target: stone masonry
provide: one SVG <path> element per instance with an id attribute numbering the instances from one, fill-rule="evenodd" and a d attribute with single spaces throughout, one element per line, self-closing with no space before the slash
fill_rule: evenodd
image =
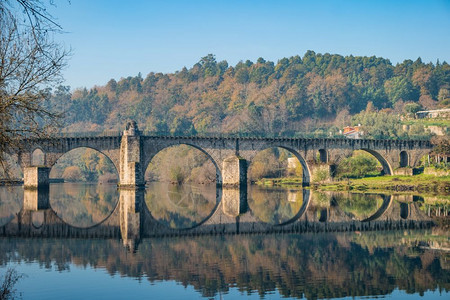
<path id="1" fill-rule="evenodd" d="M 34 187 L 49 184 L 45 182 L 51 168 L 60 157 L 71 150 L 81 147 L 86 147 L 94 149 L 106 155 L 112 162 L 118 171 L 121 187 L 139 187 L 144 185 L 144 174 L 148 165 L 156 154 L 167 147 L 183 144 L 189 145 L 200 150 L 208 156 L 216 167 L 217 184 L 227 186 L 236 186 L 246 182 L 248 167 L 252 162 L 257 153 L 268 148 L 279 147 L 290 151 L 293 156 L 297 157 L 303 168 L 303 181 L 306 186 L 310 183 L 316 169 L 325 167 L 330 169 L 331 174 L 340 160 L 350 156 L 354 150 L 364 150 L 374 155 L 381 162 L 385 174 L 393 174 L 406 168 L 414 168 L 419 164 L 420 158 L 427 154 L 433 149 L 430 141 L 410 140 L 328 139 L 280 138 L 248 138 L 226 137 L 202 137 L 142 136 L 135 122 L 130 122 L 122 136 L 82 137 L 72 137 L 48 139 L 36 139 L 24 140 L 25 150 L 17 155 L 19 163 L 25 174 L 24 178 L 25 186 Z M 36 149 L 40 149 L 44 154 L 44 166 L 33 166 L 31 157 Z"/>

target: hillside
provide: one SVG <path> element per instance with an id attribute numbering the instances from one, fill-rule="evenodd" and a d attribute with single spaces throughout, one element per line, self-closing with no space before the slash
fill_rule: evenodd
<path id="1" fill-rule="evenodd" d="M 389 60 L 377 57 L 360 57 L 323 54 L 308 51 L 303 57 L 297 56 L 281 59 L 276 63 L 259 58 L 256 62 L 246 61 L 230 67 L 226 61 L 217 62 L 212 54 L 205 56 L 190 69 L 185 68 L 172 74 L 150 73 L 144 78 L 140 74 L 134 77 L 121 78 L 118 82 L 112 79 L 105 85 L 87 89 L 80 89 L 70 92 L 70 88 L 61 86 L 54 90 L 49 104 L 66 113 L 65 123 L 67 131 L 80 131 L 117 129 L 130 119 L 136 120 L 141 129 L 164 133 L 178 134 L 243 132 L 257 135 L 272 134 L 292 136 L 301 132 L 334 132 L 352 122 L 351 116 L 362 112 L 382 112 L 388 115 L 403 113 L 413 110 L 447 107 L 450 103 L 450 65 L 446 63 L 424 64 L 420 58 L 415 61 L 407 60 L 394 66 Z M 361 117 L 353 119 L 353 124 L 360 121 Z M 401 126 L 400 121 L 395 124 Z"/>

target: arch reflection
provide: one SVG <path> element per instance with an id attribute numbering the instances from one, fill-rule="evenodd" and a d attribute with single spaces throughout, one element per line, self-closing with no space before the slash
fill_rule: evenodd
<path id="1" fill-rule="evenodd" d="M 86 228 L 93 226 L 102 222 L 112 213 L 118 202 L 119 198 L 119 193 L 115 184 L 106 184 L 70 183 L 56 183 L 50 185 L 50 190 L 49 199 L 51 207 L 64 222 L 75 227 Z"/>
<path id="2" fill-rule="evenodd" d="M 295 218 L 300 211 L 304 203 L 304 196 L 303 189 L 288 189 L 272 187 L 264 187 L 253 185 L 249 186 L 248 199 L 248 205 L 253 215 L 256 217 L 262 222 L 274 225 L 280 225 L 285 224 Z"/>
<path id="3" fill-rule="evenodd" d="M 220 192 L 215 185 L 197 185 L 185 184 L 179 185 L 161 182 L 153 182 L 147 185 L 146 191 L 145 202 L 153 218 L 162 224 L 173 229 L 186 229 L 194 227 L 200 224 L 214 212 L 219 202 L 219 196 Z"/>

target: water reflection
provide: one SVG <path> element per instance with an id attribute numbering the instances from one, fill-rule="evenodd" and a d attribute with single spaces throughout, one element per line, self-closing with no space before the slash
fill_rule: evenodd
<path id="1" fill-rule="evenodd" d="M 51 185 L 49 190 L 24 190 L 20 187 L 10 188 L 8 192 L 6 187 L 0 187 L 0 194 L 2 198 L 1 222 L 12 232 L 18 232 L 22 236 L 28 227 L 39 228 L 46 224 L 46 230 L 33 234 L 49 236 L 49 232 L 56 236 L 66 230 L 70 230 L 72 236 L 79 234 L 85 236 L 109 234 L 119 228 L 126 229 L 122 239 L 139 241 L 140 237 L 161 236 L 185 234 L 200 234 L 270 232 L 292 232 L 365 230 L 412 228 L 425 228 L 431 225 L 430 213 L 447 214 L 447 207 L 432 210 L 426 200 L 417 201 L 418 197 L 407 195 L 357 194 L 331 192 L 327 193 L 298 189 L 292 189 L 249 187 L 248 193 L 241 189 L 226 189 L 222 191 L 214 186 L 152 184 L 145 190 L 135 190 L 117 189 L 115 185 L 98 185 L 65 183 Z M 105 231 L 98 232 L 94 230 L 77 232 L 74 228 L 88 229 L 103 223 Z M 45 211 L 44 222 L 38 211 Z M 49 231 L 57 223 L 59 229 Z M 114 226 L 112 232 L 107 228 Z"/>
<path id="2" fill-rule="evenodd" d="M 0 226 L 3 226 L 9 223 L 20 210 L 23 204 L 24 195 L 22 186 L 0 186 Z"/>
<path id="3" fill-rule="evenodd" d="M 119 198 L 119 193 L 115 184 L 63 183 L 50 184 L 50 204 L 52 208 L 63 221 L 73 226 L 84 228 L 93 226 L 103 221 L 112 213 L 118 202 Z"/>
<path id="4" fill-rule="evenodd" d="M 450 288 L 450 241 L 448 229 L 413 230 L 409 229 L 429 228 L 431 221 L 426 214 L 447 214 L 447 207 L 429 208 L 434 199 L 409 195 L 393 195 L 310 192 L 306 190 L 267 188 L 251 186 L 246 190 L 224 190 L 222 194 L 215 186 L 187 186 L 152 184 L 145 190 L 117 190 L 115 185 L 69 184 L 51 184 L 49 190 L 25 190 L 21 187 L 0 187 L 0 266 L 35 261 L 47 269 L 70 270 L 70 265 L 83 266 L 86 273 L 101 267 L 112 275 L 119 274 L 125 277 L 146 278 L 153 284 L 159 284 L 163 280 L 173 280 L 185 286 L 190 286 L 206 298 L 228 293 L 234 288 L 249 294 L 257 293 L 264 299 L 275 291 L 284 297 L 305 298 L 326 298 L 391 294 L 396 289 L 416 294 L 436 289 L 447 295 Z M 237 233 L 273 233 L 268 235 L 246 235 Z M 184 298 L 183 294 L 173 298 Z M 165 238 L 147 238 L 156 236 Z"/>
<path id="5" fill-rule="evenodd" d="M 249 186 L 249 192 L 248 205 L 254 215 L 262 222 L 275 225 L 284 223 L 294 218 L 300 210 L 303 204 L 303 189 L 289 188 L 291 189 L 271 187 Z"/>
<path id="6" fill-rule="evenodd" d="M 378 210 L 382 207 L 384 202 L 390 200 L 384 198 L 383 195 L 377 194 L 365 194 L 339 193 L 334 195 L 334 199 L 339 207 L 352 219 L 362 221 L 368 219 L 372 216 L 376 214 Z"/>
<path id="7" fill-rule="evenodd" d="M 146 188 L 146 192 L 145 201 L 148 208 L 154 218 L 163 224 L 174 229 L 190 228 L 200 223 L 206 219 L 212 214 L 217 205 L 219 200 L 217 190 L 215 185 L 205 185 L 185 184 L 181 185 L 157 182 L 152 182 Z"/>
<path id="8" fill-rule="evenodd" d="M 158 285 L 164 280 L 174 280 L 185 286 L 192 286 L 202 297 L 214 297 L 219 294 L 226 295 L 234 286 L 246 294 L 259 294 L 261 298 L 268 298 L 275 291 L 286 297 L 311 299 L 387 295 L 397 290 L 420 294 L 432 290 L 438 290 L 443 295 L 448 295 L 450 288 L 450 257 L 448 252 L 434 250 L 421 246 L 431 242 L 444 248 L 449 246 L 448 236 L 437 236 L 431 231 L 396 231 L 398 232 L 319 234 L 255 235 L 192 237 L 165 239 L 144 239 L 136 252 L 132 254 L 125 252 L 120 242 L 113 240 L 65 240 L 11 239 L 7 241 L 0 239 L 0 265 L 36 261 L 48 270 L 69 271 L 71 265 L 83 266 L 86 274 L 94 269 L 103 269 L 112 276 L 118 274 L 122 277 L 147 278 L 150 283 Z M 185 298 L 184 294 L 174 295 L 167 291 L 167 295 L 176 298 Z M 105 289 L 103 297 L 115 297 Z M 147 286 L 144 279 L 141 286 Z M 22 291 L 26 297 L 28 291 Z M 102 286 L 101 280 L 97 285 Z"/>

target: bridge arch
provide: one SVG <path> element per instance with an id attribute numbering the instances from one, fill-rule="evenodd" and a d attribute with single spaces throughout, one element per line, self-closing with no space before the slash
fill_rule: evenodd
<path id="1" fill-rule="evenodd" d="M 400 202 L 400 216 L 402 219 L 406 219 L 408 218 L 410 214 L 409 205 L 408 203 Z"/>
<path id="2" fill-rule="evenodd" d="M 386 213 L 391 206 L 393 202 L 392 196 L 390 195 L 386 195 L 382 194 L 381 197 L 383 198 L 383 202 L 380 208 L 371 216 L 365 219 L 361 220 L 361 222 L 367 222 L 374 221 L 378 219 Z"/>
<path id="3" fill-rule="evenodd" d="M 168 143 L 162 147 L 158 148 L 156 151 L 152 151 L 150 154 L 145 156 L 144 164 L 142 167 L 143 172 L 145 173 L 148 167 L 156 155 L 157 155 L 161 152 L 171 147 L 183 145 L 189 146 L 194 148 L 202 152 L 213 164 L 216 170 L 216 184 L 220 184 L 222 183 L 222 179 L 221 168 L 218 164 L 216 160 L 209 152 L 199 145 L 193 144 L 195 143 L 185 142 L 181 142 L 179 143 Z"/>
<path id="4" fill-rule="evenodd" d="M 46 163 L 46 154 L 42 148 L 40 147 L 36 147 L 30 152 L 31 154 L 31 165 L 34 166 L 44 166 Z"/>
<path id="5" fill-rule="evenodd" d="M 401 151 L 399 155 L 400 166 L 401 168 L 408 167 L 409 165 L 409 156 L 407 152 L 405 151 Z"/>
<path id="6" fill-rule="evenodd" d="M 74 147 L 63 153 L 58 153 L 58 154 L 54 156 L 52 160 L 47 160 L 46 163 L 50 169 L 50 173 L 52 171 L 54 166 L 59 162 L 60 162 L 63 157 L 72 151 L 84 148 L 92 150 L 101 154 L 106 157 L 113 166 L 116 175 L 119 176 L 119 169 L 116 161 L 111 158 L 108 154 L 103 151 L 91 146 L 81 145 L 80 146 Z"/>
<path id="7" fill-rule="evenodd" d="M 145 153 L 144 162 L 142 169 L 145 174 L 148 170 L 150 165 L 157 155 L 168 149 L 179 146 L 187 146 L 197 152 L 200 151 L 206 158 L 208 163 L 211 163 L 215 170 L 215 185 L 205 185 L 201 187 L 195 184 L 173 185 L 169 183 L 159 182 L 147 182 L 147 190 L 145 198 L 145 210 L 149 212 L 155 222 L 167 230 L 176 232 L 189 230 L 200 226 L 206 222 L 218 211 L 221 206 L 222 190 L 216 187 L 222 183 L 222 178 L 221 169 L 218 164 L 216 159 L 206 150 L 200 145 L 188 142 L 179 142 L 173 143 L 170 139 L 164 143 L 160 143 L 157 148 L 155 145 L 149 145 L 149 152 Z M 170 159 L 176 162 L 177 156 L 171 156 Z M 157 213 L 163 211 L 171 213 L 157 215 Z M 162 195 L 162 197 L 158 197 L 158 201 L 154 201 L 158 195 Z M 194 155 L 201 155 L 199 153 Z"/>
<path id="8" fill-rule="evenodd" d="M 318 211 L 319 221 L 319 222 L 324 223 L 325 221 L 326 223 L 329 218 L 329 213 L 330 215 L 329 208 L 322 208 Z"/>
<path id="9" fill-rule="evenodd" d="M 384 157 L 378 152 L 377 151 L 365 148 L 363 148 L 359 149 L 367 152 L 373 155 L 381 164 L 383 168 L 383 174 L 381 175 L 393 175 L 393 169 L 391 165 L 385 157 Z"/>
<path id="10" fill-rule="evenodd" d="M 319 163 L 328 163 L 329 158 L 328 157 L 328 152 L 324 149 L 319 149 L 318 152 L 318 157 Z"/>
<path id="11" fill-rule="evenodd" d="M 248 172 L 253 163 L 255 158 L 258 154 L 259 153 L 268 149 L 275 148 L 280 148 L 285 150 L 291 153 L 300 163 L 302 167 L 302 184 L 307 186 L 310 184 L 311 180 L 311 170 L 306 161 L 299 152 L 298 152 L 294 149 L 281 144 L 271 144 L 261 148 L 256 151 L 252 157 L 248 160 L 247 171 Z"/>
<path id="12" fill-rule="evenodd" d="M 60 153 L 58 153 L 56 157 L 48 163 L 48 167 L 53 168 L 60 160 L 63 156 L 75 150 L 83 148 L 93 150 L 105 156 L 112 163 L 117 174 L 118 176 L 119 174 L 119 169 L 117 164 L 113 158 L 104 151 L 100 150 L 95 147 L 83 145 L 82 145 L 68 149 L 66 152 Z"/>
<path id="13" fill-rule="evenodd" d="M 222 205 L 221 198 L 222 194 L 218 192 L 215 205 L 209 214 L 205 216 L 200 220 L 196 222 L 190 226 L 184 227 L 179 227 L 175 228 L 171 227 L 163 221 L 155 217 L 146 203 L 144 203 L 141 211 L 144 217 L 143 231 L 149 231 L 153 230 L 157 227 L 162 233 L 170 234 L 174 234 L 186 232 L 200 227 L 211 220 L 216 215 L 222 215 Z"/>

